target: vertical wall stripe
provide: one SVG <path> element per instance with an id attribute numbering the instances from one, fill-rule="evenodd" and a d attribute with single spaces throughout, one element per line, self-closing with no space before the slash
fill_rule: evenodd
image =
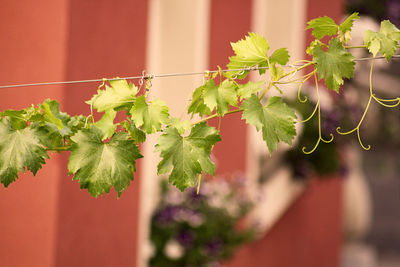
<path id="1" fill-rule="evenodd" d="M 151 73 L 166 73 L 200 71 L 207 69 L 208 64 L 209 20 L 210 0 L 172 0 L 168 1 L 156 0 L 150 0 L 148 19 L 147 60 L 147 70 Z M 143 170 L 141 180 L 139 228 L 139 240 L 137 266 L 146 266 L 146 262 L 149 256 L 149 248 L 150 222 L 152 213 L 158 200 L 158 192 L 159 180 L 157 176 L 157 165 L 160 157 L 154 152 L 154 147 L 158 135 L 153 135 L 148 137 L 142 149 L 144 156 L 141 166 Z M 170 112 L 171 116 L 180 117 L 193 90 L 201 84 L 203 76 L 196 76 L 161 78 L 156 79 L 152 82 L 151 97 L 156 97 L 164 100 L 171 109 Z"/>
<path id="2" fill-rule="evenodd" d="M 261 210 L 257 216 L 267 215 L 269 219 L 269 226 L 268 233 L 261 239 L 245 247 L 235 255 L 235 259 L 228 264 L 229 267 L 247 265 L 256 266 L 260 265 L 271 266 L 338 266 L 337 256 L 339 255 L 338 246 L 340 235 L 338 219 L 340 210 L 340 193 L 338 189 L 341 183 L 338 179 L 322 180 L 315 179 L 310 182 L 302 195 L 297 198 L 299 194 L 289 174 L 278 178 L 270 177 L 267 183 L 265 194 L 267 198 L 266 205 L 258 203 L 256 208 Z M 309 18 L 310 6 L 319 12 L 313 16 L 331 15 L 341 11 L 337 7 L 341 1 L 324 2 L 311 0 L 307 1 L 285 0 L 276 1 L 270 0 L 254 0 L 253 19 L 253 30 L 265 35 L 273 50 L 280 47 L 288 47 L 293 60 L 304 58 L 305 22 Z M 259 155 L 267 153 L 258 149 L 263 141 L 252 143 L 255 139 L 254 135 L 249 134 L 249 163 L 255 163 L 248 168 L 254 172 L 250 175 L 256 175 L 253 168 L 257 168 Z M 279 153 L 275 152 L 271 160 L 279 159 Z M 326 10 L 326 5 L 332 6 Z"/>
<path id="3" fill-rule="evenodd" d="M 138 160 L 134 180 L 118 200 L 114 188 L 110 193 L 95 199 L 85 190 L 81 190 L 78 181 L 71 181 L 72 177 L 67 175 L 67 161 L 68 153 L 63 153 L 64 158 L 58 203 L 58 215 L 57 250 L 55 266 L 135 266 L 137 247 L 137 230 L 141 168 Z M 68 19 L 69 26 L 68 37 L 68 45 L 65 80 L 72 80 L 85 79 L 89 77 L 110 77 L 130 75 L 141 72 L 144 68 L 145 62 L 145 45 L 147 21 L 147 1 L 118 1 L 96 0 L 88 1 L 70 0 Z M 76 84 L 66 86 L 65 103 L 66 111 L 70 114 L 90 114 L 90 108 L 84 101 L 90 99 L 96 92 L 99 84 Z M 103 114 L 94 114 L 98 118 Z"/>
<path id="4" fill-rule="evenodd" d="M 211 17 L 210 48 L 209 61 L 210 59 L 209 69 L 215 69 L 218 65 L 224 68 L 229 61 L 228 57 L 234 54 L 229 42 L 235 42 L 243 38 L 250 30 L 252 1 L 232 0 L 219 0 L 217 1 L 212 1 Z M 222 141 L 216 144 L 213 153 L 216 159 L 217 170 L 217 174 L 223 176 L 229 176 L 233 174 L 241 175 L 245 173 L 246 167 L 246 123 L 241 120 L 241 114 L 238 113 L 225 116 L 221 122 L 221 135 Z M 211 121 L 214 126 L 218 126 L 218 119 Z"/>
<path id="5" fill-rule="evenodd" d="M 59 154 L 53 152 L 52 157 L 37 173 L 35 177 L 28 171 L 18 173 L 18 179 L 6 188 L 0 184 L 0 260 L 0 266 L 40 266 L 47 267 L 54 266 L 54 262 L 57 239 L 57 224 L 59 184 L 64 176 L 59 174 L 66 171 L 62 167 L 62 160 Z M 44 81 L 62 81 L 66 79 L 65 74 L 68 27 L 68 1 L 64 0 L 56 1 L 49 0 L 39 1 L 20 0 L 22 1 L 2 1 L 0 9 L 0 33 L 1 37 L 0 48 L 0 85 L 17 84 Z M 41 103 L 48 98 L 57 99 L 64 109 L 65 89 L 63 85 L 54 85 L 31 88 L 25 87 L 4 89 L 0 90 L 0 112 L 9 109 L 21 109 Z"/>
<path id="6" fill-rule="evenodd" d="M 291 57 L 289 62 L 293 62 L 304 58 L 304 34 L 306 10 L 306 0 L 282 0 L 278 1 L 268 0 L 254 0 L 252 12 L 252 31 L 256 32 L 264 36 L 269 43 L 270 47 L 269 55 L 275 50 L 282 47 L 287 48 Z M 274 200 L 273 204 L 270 202 L 262 203 L 256 208 L 266 210 L 263 216 L 265 230 L 269 229 L 277 220 L 298 195 L 301 191 L 297 183 L 296 185 L 287 175 L 283 177 L 274 176 L 264 188 L 266 194 L 273 196 Z M 275 151 L 272 157 L 267 159 L 268 152 L 265 143 L 260 134 L 253 128 L 255 127 L 248 127 L 247 150 L 247 175 L 250 180 L 250 185 L 258 189 L 257 180 L 260 174 L 260 161 L 262 158 L 279 163 L 280 151 Z M 284 89 L 286 97 L 291 91 L 295 92 L 295 87 L 289 86 Z M 259 79 L 259 74 L 254 72 L 251 76 L 254 79 Z M 267 75 L 262 76 L 268 81 Z"/>

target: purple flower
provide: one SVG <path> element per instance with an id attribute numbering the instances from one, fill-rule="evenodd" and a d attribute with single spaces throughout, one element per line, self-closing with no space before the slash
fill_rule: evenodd
<path id="1" fill-rule="evenodd" d="M 197 193 L 197 189 L 190 189 L 188 192 L 188 197 L 191 204 L 196 205 L 200 204 L 200 202 L 204 199 L 204 195 L 202 193 L 200 189 L 199 193 Z"/>
<path id="2" fill-rule="evenodd" d="M 192 211 L 187 217 L 186 219 L 189 224 L 193 227 L 197 227 L 203 224 L 204 220 L 203 215 L 199 213 L 194 211 Z"/>
<path id="3" fill-rule="evenodd" d="M 308 177 L 311 173 L 311 169 L 309 165 L 306 161 L 302 160 L 298 161 L 296 161 L 293 169 L 295 178 L 296 177 Z"/>
<path id="4" fill-rule="evenodd" d="M 325 115 L 322 121 L 322 132 L 327 136 L 329 136 L 330 133 L 334 133 L 333 134 L 336 132 L 336 128 L 339 124 L 340 118 L 340 113 L 338 110 L 334 110 Z"/>
<path id="5" fill-rule="evenodd" d="M 180 207 L 172 206 L 166 206 L 166 207 L 158 211 L 155 216 L 155 220 L 158 224 L 162 225 L 165 224 L 169 224 L 175 220 L 176 216 L 180 211 L 181 209 Z"/>
<path id="6" fill-rule="evenodd" d="M 185 247 L 189 247 L 193 242 L 194 238 L 194 233 L 192 231 L 184 230 L 182 232 L 181 230 L 176 238 L 176 239 L 181 245 Z"/>
<path id="7" fill-rule="evenodd" d="M 214 239 L 214 240 L 207 242 L 204 247 L 204 250 L 207 255 L 215 255 L 222 251 L 223 247 L 223 243 L 222 240 L 218 239 Z"/>
<path id="8" fill-rule="evenodd" d="M 174 216 L 174 220 L 179 221 L 184 221 L 189 223 L 192 227 L 196 227 L 202 224 L 204 220 L 202 215 L 198 212 L 194 210 L 192 210 L 188 208 L 181 208 Z"/>
<path id="9" fill-rule="evenodd" d="M 346 178 L 348 176 L 349 172 L 348 166 L 344 164 L 343 164 L 340 166 L 339 173 L 342 178 Z"/>

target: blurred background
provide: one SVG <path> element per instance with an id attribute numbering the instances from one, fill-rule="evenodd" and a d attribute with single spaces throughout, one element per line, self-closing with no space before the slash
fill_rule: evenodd
<path id="1" fill-rule="evenodd" d="M 217 179 L 204 181 L 199 195 L 191 191 L 178 195 L 156 175 L 157 155 L 153 153 L 156 136 L 151 137 L 140 147 L 144 158 L 139 160 L 135 180 L 118 201 L 115 192 L 94 199 L 67 175 L 67 153 L 53 155 L 34 178 L 31 174 L 21 174 L 18 181 L 0 191 L 0 266 L 220 266 L 346 266 L 400 266 L 400 205 L 399 152 L 400 140 L 399 107 L 388 109 L 372 105 L 362 132 L 363 142 L 372 146 L 371 151 L 362 151 L 354 136 L 337 137 L 334 144 L 322 145 L 311 157 L 301 154 L 302 146 L 310 146 L 315 140 L 316 124 L 312 121 L 305 125 L 293 149 L 282 147 L 270 158 L 258 135 L 235 115 L 226 117 L 221 124 L 222 142 L 215 147 L 213 158 L 217 166 Z M 250 31 L 258 32 L 267 38 L 272 49 L 287 47 L 293 61 L 306 58 L 305 49 L 312 39 L 309 31 L 305 31 L 306 21 L 321 16 L 330 16 L 338 23 L 348 14 L 358 11 L 363 18 L 354 26 L 352 45 L 362 44 L 365 29 L 379 30 L 379 20 L 388 19 L 400 27 L 400 0 L 336 0 L 328 1 L 306 0 L 189 0 L 121 0 L 113 1 L 99 0 L 19 1 L 3 0 L 0 4 L 0 85 L 142 75 L 143 70 L 153 74 L 215 70 L 218 65 L 224 68 L 233 52 L 229 44 L 241 39 Z M 71 114 L 89 114 L 89 106 L 84 103 L 96 92 L 98 84 L 73 84 L 52 86 L 0 89 L 0 110 L 22 108 L 51 98 L 59 101 L 61 109 Z M 362 114 L 368 95 L 369 62 L 357 62 L 355 77 L 342 88 L 340 97 L 327 93 L 323 101 L 324 134 L 328 135 L 338 125 L 354 125 Z M 179 115 L 191 93 L 203 80 L 202 75 L 154 79 L 151 94 L 166 101 L 173 115 Z M 373 82 L 376 93 L 382 97 L 397 97 L 400 86 L 400 61 L 386 62 L 382 60 L 375 67 Z M 298 114 L 308 114 L 312 106 L 299 105 Z M 305 90 L 312 100 L 313 87 L 309 84 Z M 354 55 L 359 58 L 369 56 L 361 51 L 355 51 Z"/>

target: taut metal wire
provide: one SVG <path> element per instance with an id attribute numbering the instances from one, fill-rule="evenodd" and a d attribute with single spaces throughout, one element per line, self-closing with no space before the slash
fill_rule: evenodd
<path id="1" fill-rule="evenodd" d="M 253 68 L 235 69 L 211 70 L 204 71 L 200 72 L 193 72 L 175 73 L 155 74 L 151 74 L 136 76 L 123 77 L 94 79 L 79 80 L 69 81 L 41 82 L 35 83 L 17 84 L 11 85 L 4 85 L 0 86 L 0 89 L 24 87 L 55 85 L 75 84 L 84 83 L 88 83 L 101 82 L 105 80 L 111 81 L 114 80 L 122 80 L 124 79 L 129 80 L 142 79 L 140 80 L 147 79 L 158 78 L 175 77 L 186 76 L 201 75 L 205 75 L 205 73 L 216 73 L 222 71 L 222 72 L 241 71 L 252 71 L 266 69 L 269 67 L 251 67 Z M 363 61 L 375 59 L 386 59 L 382 55 L 377 57 L 373 58 L 368 57 L 355 59 L 355 61 Z M 301 66 L 305 64 L 296 64 L 294 65 L 289 65 L 285 67 Z M 400 55 L 393 55 L 392 58 L 400 58 Z"/>

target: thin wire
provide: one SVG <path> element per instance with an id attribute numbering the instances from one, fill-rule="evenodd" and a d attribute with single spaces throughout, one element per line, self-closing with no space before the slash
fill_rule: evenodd
<path id="1" fill-rule="evenodd" d="M 177 73 L 155 74 L 147 74 L 146 76 L 140 75 L 142 76 L 133 76 L 125 77 L 93 79 L 66 81 L 47 82 L 31 83 L 22 84 L 6 85 L 0 86 L 0 89 L 24 87 L 39 86 L 71 84 L 86 83 L 101 82 L 105 80 L 111 81 L 116 80 L 124 80 L 147 79 L 158 78 L 173 77 L 186 76 L 199 75 L 203 75 L 206 73 L 204 72 L 193 72 Z M 252 68 L 234 69 L 225 69 L 221 70 L 223 72 L 246 71 L 252 71 L 264 69 L 268 69 L 268 67 L 250 67 Z M 372 58 L 365 57 L 367 58 L 359 58 L 353 61 L 360 61 L 371 60 Z M 302 66 L 305 64 L 295 64 L 293 65 L 283 66 L 286 67 Z M 206 72 L 210 73 L 216 73 L 220 72 L 220 70 L 212 70 Z M 386 59 L 382 55 L 374 58 L 375 59 Z M 392 58 L 400 58 L 400 55 L 393 55 Z"/>

